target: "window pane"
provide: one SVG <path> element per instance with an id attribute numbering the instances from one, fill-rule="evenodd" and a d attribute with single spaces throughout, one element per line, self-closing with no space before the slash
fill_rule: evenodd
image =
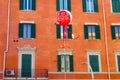
<path id="1" fill-rule="evenodd" d="M 92 32 L 95 33 L 95 26 L 91 26 L 92 28 Z"/>
<path id="2" fill-rule="evenodd" d="M 59 26 L 62 27 L 59 29 L 61 29 L 60 33 L 61 31 L 61 38 L 62 40 L 64 35 L 63 34 L 64 29 L 63 31 L 63 26 Z"/>
<path id="3" fill-rule="evenodd" d="M 59 0 L 60 2 L 59 1 L 60 5 L 60 10 L 61 10 L 65 9 L 63 7 L 63 0 Z"/>
<path id="4" fill-rule="evenodd" d="M 68 54 L 66 57 L 66 72 L 70 72 L 70 62 Z"/>
<path id="5" fill-rule="evenodd" d="M 28 24 L 28 38 L 31 38 L 31 24 Z"/>
<path id="6" fill-rule="evenodd" d="M 65 70 L 65 57 L 63 56 L 61 56 L 61 71 L 64 72 Z"/>
<path id="7" fill-rule="evenodd" d="M 119 28 L 117 27 L 119 26 L 115 26 L 115 33 L 118 33 Z"/>
<path id="8" fill-rule="evenodd" d="M 94 12 L 94 4 L 93 0 L 86 0 L 86 4 L 87 12 Z"/>
<path id="9" fill-rule="evenodd" d="M 64 9 L 67 10 L 68 10 L 68 7 L 67 0 L 64 0 Z"/>

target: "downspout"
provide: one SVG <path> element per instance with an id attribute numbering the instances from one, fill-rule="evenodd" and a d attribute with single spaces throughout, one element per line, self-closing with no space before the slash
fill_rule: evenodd
<path id="1" fill-rule="evenodd" d="M 4 58 L 3 61 L 4 59 L 3 64 L 3 80 L 4 80 L 5 71 L 6 61 L 6 54 L 8 53 L 9 45 L 9 39 L 10 27 L 10 0 L 8 0 L 8 17 L 7 24 L 8 22 L 7 27 L 7 31 L 6 44 L 6 48 L 4 52 Z"/>
<path id="2" fill-rule="evenodd" d="M 105 35 L 104 33 L 105 37 L 105 44 L 106 50 L 106 54 L 107 58 L 106 56 L 107 60 L 108 72 L 108 80 L 110 80 L 111 79 L 110 74 L 110 64 L 109 59 L 108 46 L 108 41 L 106 28 L 107 26 L 106 27 L 107 23 L 106 25 L 106 19 L 105 8 L 104 4 L 105 6 L 104 0 L 102 0 L 103 9 L 103 13 L 104 23 L 104 29 Z"/>

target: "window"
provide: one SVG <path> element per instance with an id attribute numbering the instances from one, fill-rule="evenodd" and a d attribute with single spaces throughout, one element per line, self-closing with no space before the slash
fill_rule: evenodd
<path id="1" fill-rule="evenodd" d="M 84 33 L 85 37 L 84 35 L 85 39 L 100 39 L 100 30 L 99 25 L 84 25 Z"/>
<path id="2" fill-rule="evenodd" d="M 86 12 L 98 12 L 98 0 L 82 0 L 83 4 L 83 11 Z"/>
<path id="3" fill-rule="evenodd" d="M 112 0 L 112 12 L 116 13 L 120 12 L 120 0 Z"/>
<path id="4" fill-rule="evenodd" d="M 112 39 L 120 39 L 120 25 L 112 25 L 111 28 L 112 35 Z"/>
<path id="5" fill-rule="evenodd" d="M 35 38 L 35 32 L 36 34 L 35 29 L 35 24 L 29 23 L 20 23 L 19 26 L 19 38 Z"/>
<path id="6" fill-rule="evenodd" d="M 117 71 L 120 72 L 120 54 L 117 54 L 116 59 L 117 57 L 116 61 L 117 59 L 116 63 L 117 61 Z"/>
<path id="7" fill-rule="evenodd" d="M 36 0 L 20 0 L 20 10 L 35 10 L 36 8 Z"/>
<path id="8" fill-rule="evenodd" d="M 58 23 L 56 26 L 57 38 L 58 39 L 63 39 L 64 30 L 62 25 L 61 27 Z M 67 38 L 66 36 L 67 39 L 72 39 L 72 25 L 68 25 L 66 28 L 66 34 Z"/>
<path id="9" fill-rule="evenodd" d="M 58 55 L 58 72 L 73 72 L 73 56 L 71 55 Z"/>
<path id="10" fill-rule="evenodd" d="M 99 60 L 99 56 L 96 54 L 90 54 L 89 57 L 89 64 L 91 67 L 94 73 L 95 72 L 100 72 L 100 67 Z M 89 70 L 90 72 L 90 69 Z"/>
<path id="11" fill-rule="evenodd" d="M 71 11 L 71 0 L 56 0 L 57 8 L 56 7 L 57 11 L 62 10 L 66 10 Z"/>

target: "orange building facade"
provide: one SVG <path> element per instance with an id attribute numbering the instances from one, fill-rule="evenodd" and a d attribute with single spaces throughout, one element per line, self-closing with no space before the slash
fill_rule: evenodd
<path id="1" fill-rule="evenodd" d="M 70 80 L 95 79 L 106 79 L 104 80 L 120 79 L 120 46 L 119 48 L 120 40 L 119 42 L 120 36 L 120 10 L 118 7 L 120 4 L 119 0 L 113 1 L 115 0 L 5 0 L 7 1 L 0 0 L 0 11 L 1 9 L 0 16 L 0 79 L 12 80 L 19 79 L 29 79 L 29 78 L 33 79 L 58 80 L 56 79 L 63 80 Z M 56 21 L 56 13 L 64 9 L 70 11 L 72 15 L 72 22 L 66 27 L 67 33 L 66 31 L 67 37 L 65 40 L 65 44 L 66 44 L 65 48 L 62 47 L 63 43 L 63 35 L 64 31 L 62 26 L 59 25 Z"/>

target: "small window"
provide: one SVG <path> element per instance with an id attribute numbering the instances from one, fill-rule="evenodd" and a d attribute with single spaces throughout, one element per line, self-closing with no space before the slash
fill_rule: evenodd
<path id="1" fill-rule="evenodd" d="M 120 25 L 112 25 L 111 27 L 112 39 L 120 39 Z"/>
<path id="2" fill-rule="evenodd" d="M 58 72 L 73 72 L 73 56 L 71 55 L 58 55 Z"/>
<path id="3" fill-rule="evenodd" d="M 20 10 L 35 10 L 36 8 L 36 0 L 20 0 Z"/>
<path id="4" fill-rule="evenodd" d="M 57 36 L 56 34 L 57 38 L 58 39 L 63 39 L 64 35 L 64 31 L 63 26 L 62 26 L 58 24 L 56 26 L 56 32 Z M 72 39 L 72 25 L 68 25 L 66 28 L 66 39 Z"/>
<path id="5" fill-rule="evenodd" d="M 57 9 L 56 7 L 57 11 L 62 10 L 66 10 L 71 11 L 71 0 L 56 0 Z"/>
<path id="6" fill-rule="evenodd" d="M 92 55 L 91 53 L 89 56 L 89 64 L 91 67 L 94 73 L 95 72 L 100 72 L 100 67 L 99 60 L 99 56 L 94 54 Z M 90 71 L 90 70 L 89 69 L 89 71 Z"/>
<path id="7" fill-rule="evenodd" d="M 98 12 L 98 0 L 82 0 L 83 4 L 83 11 L 86 12 Z"/>
<path id="8" fill-rule="evenodd" d="M 115 13 L 119 13 L 120 11 L 120 0 L 112 0 L 112 12 Z"/>
<path id="9" fill-rule="evenodd" d="M 84 35 L 85 39 L 100 39 L 100 30 L 98 25 L 84 25 L 84 33 L 85 37 Z"/>
<path id="10" fill-rule="evenodd" d="M 35 24 L 29 23 L 20 23 L 19 26 L 19 38 L 35 38 L 35 32 L 36 34 L 35 29 Z"/>

